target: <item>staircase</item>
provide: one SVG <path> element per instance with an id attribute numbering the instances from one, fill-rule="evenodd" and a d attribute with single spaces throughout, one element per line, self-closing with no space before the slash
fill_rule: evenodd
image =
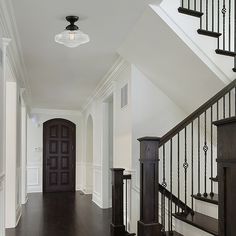
<path id="1" fill-rule="evenodd" d="M 180 13 L 199 18 L 200 24 L 199 29 L 197 29 L 198 34 L 205 36 L 216 38 L 217 42 L 217 47 L 215 51 L 218 54 L 225 56 L 229 56 L 234 58 L 234 64 L 233 71 L 236 72 L 236 31 L 235 22 L 236 16 L 235 14 L 236 10 L 236 6 L 235 1 L 231 0 L 181 0 L 181 6 L 178 10 Z"/>
<path id="2" fill-rule="evenodd" d="M 234 221 L 236 186 L 236 158 L 235 154 L 236 150 L 236 111 L 236 79 L 219 92 L 161 138 L 149 137 L 140 138 L 140 220 L 138 224 L 138 236 L 160 236 L 164 235 L 193 236 L 203 236 L 207 235 L 236 236 L 236 225 Z M 179 13 L 199 18 L 200 25 L 196 32 L 201 35 L 216 38 L 216 53 L 225 56 L 234 57 L 234 64 L 233 71 L 236 72 L 236 2 L 231 0 L 182 0 L 181 5 L 178 9 Z M 111 236 L 124 236 L 120 232 L 113 230 L 117 227 L 128 227 L 121 222 L 121 226 L 113 224 L 111 232 Z M 114 191 L 113 202 L 113 214 L 117 209 L 117 196 Z M 122 208 L 119 213 L 123 217 L 124 213 Z M 120 189 L 124 187 L 120 180 Z M 117 181 L 114 177 L 113 184 Z M 123 194 L 119 193 L 121 199 Z"/>
<path id="3" fill-rule="evenodd" d="M 141 205 L 141 213 L 138 230 L 140 236 L 155 235 L 188 235 L 187 231 L 183 230 L 179 225 L 184 223 L 200 230 L 198 233 L 191 233 L 191 235 L 222 235 L 233 236 L 236 231 L 231 231 L 227 234 L 222 234 L 221 223 L 220 219 L 225 219 L 228 211 L 227 207 L 233 208 L 233 204 L 229 199 L 234 197 L 233 192 L 233 188 L 230 188 L 233 194 L 224 198 L 228 181 L 232 181 L 232 176 L 226 178 L 226 175 L 220 170 L 220 177 L 216 177 L 220 169 L 216 170 L 217 148 L 218 150 L 218 163 L 225 163 L 219 158 L 227 158 L 222 154 L 226 144 L 226 153 L 232 149 L 230 142 L 226 143 L 223 138 L 217 137 L 217 127 L 213 124 L 219 125 L 219 123 L 231 124 L 235 121 L 236 113 L 236 79 L 185 119 L 165 135 L 160 138 L 147 137 L 139 139 L 141 146 Z M 209 214 L 207 207 L 212 208 L 212 206 L 219 206 L 221 210 L 221 214 L 216 213 L 212 218 Z M 197 202 L 208 204 L 202 212 L 198 211 L 197 206 Z M 230 168 L 230 163 L 236 163 L 227 155 L 228 163 L 225 167 Z M 231 137 L 224 131 L 223 134 L 227 137 Z M 217 180 L 221 186 L 218 191 Z M 150 224 L 152 230 L 148 232 Z"/>

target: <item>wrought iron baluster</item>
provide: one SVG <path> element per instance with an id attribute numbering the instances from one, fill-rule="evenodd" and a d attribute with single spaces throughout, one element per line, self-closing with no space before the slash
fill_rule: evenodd
<path id="1" fill-rule="evenodd" d="M 180 135 L 178 132 L 177 139 L 177 156 L 178 168 L 177 166 L 178 170 L 177 169 L 178 176 L 178 198 L 180 201 Z M 178 212 L 180 209 L 178 204 L 178 206 Z"/>
<path id="2" fill-rule="evenodd" d="M 214 32 L 214 27 L 215 29 L 214 25 L 215 21 L 214 23 L 215 19 L 215 11 L 214 13 L 215 9 L 215 5 L 214 4 L 215 0 L 212 0 L 212 32 Z"/>
<path id="3" fill-rule="evenodd" d="M 234 52 L 236 52 L 236 4 L 234 0 Z M 234 57 L 234 70 L 236 70 L 236 57 Z"/>
<path id="4" fill-rule="evenodd" d="M 200 177 L 201 173 L 201 169 L 200 154 L 200 117 L 198 117 L 198 194 L 196 195 L 201 196 L 201 175 Z"/>
<path id="5" fill-rule="evenodd" d="M 228 34 L 229 41 L 229 45 L 228 48 L 229 46 L 229 51 L 231 51 L 231 0 L 229 0 L 229 19 L 228 32 L 229 36 Z"/>
<path id="6" fill-rule="evenodd" d="M 219 101 L 217 101 L 217 120 L 219 120 Z"/>
<path id="7" fill-rule="evenodd" d="M 208 4 L 208 0 L 206 0 L 206 23 L 205 21 L 206 25 L 206 29 L 208 32 L 208 23 L 209 11 L 208 13 L 209 9 Z"/>
<path id="8" fill-rule="evenodd" d="M 225 96 L 223 96 L 223 116 L 224 120 L 226 116 L 226 111 L 225 100 Z"/>
<path id="9" fill-rule="evenodd" d="M 193 162 L 194 158 L 193 160 L 194 148 L 194 144 L 193 129 L 193 121 L 191 124 L 191 193 L 192 201 L 191 206 L 193 210 L 193 206 L 194 198 L 193 200 L 194 188 L 194 160 Z"/>
<path id="10" fill-rule="evenodd" d="M 207 191 L 207 153 L 208 149 L 207 142 L 207 113 L 205 110 L 204 117 L 204 144 L 203 148 L 205 160 L 204 167 L 204 193 L 204 197 L 207 197 L 208 196 Z"/>
<path id="11" fill-rule="evenodd" d="M 187 156 L 187 127 L 185 127 L 184 131 L 185 139 L 184 137 L 185 142 L 184 140 L 185 144 L 184 143 L 185 147 L 185 152 L 184 156 L 185 156 L 183 165 L 184 171 L 184 175 L 185 179 L 184 181 L 185 185 L 184 189 L 185 187 L 185 203 L 187 206 L 187 171 L 188 167 Z"/>
<path id="12" fill-rule="evenodd" d="M 231 90 L 228 94 L 229 102 L 229 117 L 231 117 Z"/>
<path id="13" fill-rule="evenodd" d="M 165 206 L 164 208 L 165 202 L 165 197 L 164 193 L 162 194 L 161 195 L 161 217 L 162 231 L 165 231 Z"/>
<path id="14" fill-rule="evenodd" d="M 210 113 L 211 127 L 211 132 L 210 130 L 211 136 L 210 140 L 211 142 L 211 189 L 210 196 L 212 197 L 214 196 L 213 185 L 213 123 L 212 125 L 213 119 L 213 108 L 212 105 L 210 109 L 211 115 Z"/>
<path id="15" fill-rule="evenodd" d="M 166 175 L 164 174 L 166 174 L 165 170 L 166 172 L 166 161 L 165 157 L 166 159 L 165 148 L 165 143 L 163 146 L 163 176 L 162 185 L 165 189 L 167 186 L 166 179 Z M 163 210 L 163 229 L 161 230 L 165 231 L 165 208 L 166 210 L 165 203 L 165 190 L 164 188 L 163 199 L 163 204 L 162 202 L 163 206 L 162 204 Z"/>
<path id="16" fill-rule="evenodd" d="M 235 93 L 234 99 L 234 103 L 235 115 L 236 117 L 236 86 L 234 89 L 234 95 Z M 236 5 L 236 4 L 235 3 L 235 5 Z"/>
<path id="17" fill-rule="evenodd" d="M 173 155 L 172 157 L 173 151 L 173 142 L 171 138 L 170 143 L 170 190 L 171 194 L 170 203 L 170 231 L 172 231 L 172 215 L 173 207 L 172 209 L 173 205 L 172 207 L 173 201 L 173 194 L 172 196 L 173 188 Z"/>
<path id="18" fill-rule="evenodd" d="M 227 49 L 226 48 L 226 14 L 227 10 L 226 9 L 225 0 L 223 0 L 223 6 L 222 10 L 223 18 L 223 50 Z"/>
<path id="19" fill-rule="evenodd" d="M 220 0 L 218 0 L 218 8 L 217 13 L 218 11 L 217 16 L 217 22 L 218 20 L 217 27 L 217 32 L 220 33 Z M 218 50 L 220 47 L 220 37 L 218 37 L 217 44 Z"/>
<path id="20" fill-rule="evenodd" d="M 128 230 L 128 181 L 129 180 L 125 179 L 125 186 L 126 190 L 124 191 L 126 191 L 125 195 L 126 193 L 125 198 L 125 202 L 126 214 L 125 218 L 126 226 L 125 224 L 126 230 L 127 232 Z"/>
<path id="21" fill-rule="evenodd" d="M 200 12 L 202 12 L 203 8 L 202 0 L 200 0 Z M 203 25 L 202 17 L 200 17 L 200 29 L 202 29 L 202 23 Z"/>

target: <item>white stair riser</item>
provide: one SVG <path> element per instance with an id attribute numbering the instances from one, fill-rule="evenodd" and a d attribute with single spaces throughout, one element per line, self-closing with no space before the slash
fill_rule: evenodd
<path id="1" fill-rule="evenodd" d="M 218 205 L 217 205 L 210 203 L 198 200 L 195 200 L 195 209 L 194 207 L 195 211 L 196 211 L 205 215 L 218 219 Z"/>
<path id="2" fill-rule="evenodd" d="M 177 219 L 175 219 L 175 225 L 176 231 L 184 235 L 189 236 L 212 236 L 212 234 L 206 233 L 206 232 L 199 229 L 191 225 L 181 221 Z"/>

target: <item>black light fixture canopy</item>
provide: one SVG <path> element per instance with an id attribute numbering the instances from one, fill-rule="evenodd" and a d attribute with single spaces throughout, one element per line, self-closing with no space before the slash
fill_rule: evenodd
<path id="1" fill-rule="evenodd" d="M 73 31 L 79 30 L 79 28 L 76 24 L 75 26 L 75 21 L 76 23 L 79 19 L 79 17 L 77 16 L 70 15 L 72 16 L 68 16 L 67 15 L 66 20 L 71 24 L 67 26 L 66 29 L 66 30 Z"/>

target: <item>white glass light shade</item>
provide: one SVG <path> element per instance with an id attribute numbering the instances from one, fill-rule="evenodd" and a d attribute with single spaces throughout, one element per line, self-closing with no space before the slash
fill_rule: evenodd
<path id="1" fill-rule="evenodd" d="M 82 44 L 84 44 L 90 41 L 90 39 L 88 35 L 79 30 L 69 31 L 71 30 L 66 30 L 61 33 L 56 35 L 55 38 L 55 42 L 62 44 L 68 47 L 73 48 L 78 46 Z"/>

